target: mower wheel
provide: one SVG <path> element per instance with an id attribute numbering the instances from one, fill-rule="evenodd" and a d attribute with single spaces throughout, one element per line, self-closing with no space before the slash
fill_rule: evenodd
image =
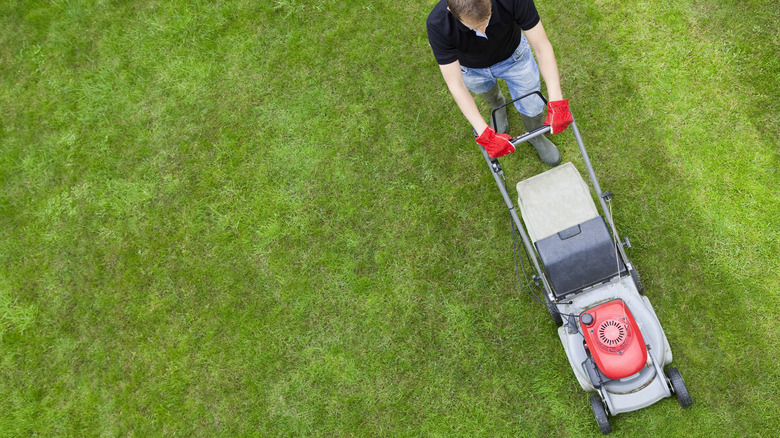
<path id="1" fill-rule="evenodd" d="M 602 434 L 607 434 L 611 433 L 611 426 L 610 426 L 606 410 L 603 403 L 601 399 L 598 395 L 590 396 L 589 400 L 598 425 Z"/>
<path id="2" fill-rule="evenodd" d="M 644 286 L 640 278 L 638 273 L 635 269 L 631 269 L 630 274 L 635 285 L 639 293 L 642 294 L 644 293 Z"/>
<path id="3" fill-rule="evenodd" d="M 666 373 L 671 385 L 680 405 L 684 408 L 690 407 L 692 404 L 692 400 L 681 375 L 676 368 L 672 367 L 667 370 Z"/>
<path id="4" fill-rule="evenodd" d="M 545 303 L 552 318 L 554 323 L 557 325 L 555 326 L 561 326 L 563 323 L 563 321 L 560 313 L 558 312 L 557 307 L 554 303 L 547 301 Z"/>

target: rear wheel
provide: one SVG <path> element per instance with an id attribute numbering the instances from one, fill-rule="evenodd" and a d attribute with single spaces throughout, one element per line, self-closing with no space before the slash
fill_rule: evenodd
<path id="1" fill-rule="evenodd" d="M 564 323 L 563 322 L 561 315 L 557 309 L 557 306 L 553 303 L 549 301 L 545 301 L 546 306 L 556 326 L 560 326 Z"/>
<path id="2" fill-rule="evenodd" d="M 606 410 L 603 403 L 601 399 L 598 395 L 594 395 L 589 398 L 590 403 L 598 425 L 602 434 L 609 434 L 611 431 L 611 426 L 610 426 Z"/>
<path id="3" fill-rule="evenodd" d="M 666 373 L 675 394 L 680 405 L 685 408 L 692 406 L 692 400 L 681 375 L 677 369 L 673 367 L 667 370 Z"/>
<path id="4" fill-rule="evenodd" d="M 630 274 L 635 285 L 637 289 L 640 294 L 643 294 L 645 288 L 644 287 L 643 283 L 642 283 L 638 273 L 633 267 L 631 270 L 630 268 Z"/>

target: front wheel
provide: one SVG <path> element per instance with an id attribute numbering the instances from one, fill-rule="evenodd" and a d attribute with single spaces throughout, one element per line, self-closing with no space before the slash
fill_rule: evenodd
<path id="1" fill-rule="evenodd" d="M 692 404 L 692 400 L 681 375 L 676 368 L 672 367 L 667 370 L 666 373 L 670 383 L 680 405 L 684 408 L 690 407 Z"/>
<path id="2" fill-rule="evenodd" d="M 611 426 L 610 426 L 606 410 L 603 403 L 601 399 L 598 395 L 594 395 L 589 398 L 590 403 L 598 425 L 602 434 L 607 434 L 611 433 Z"/>

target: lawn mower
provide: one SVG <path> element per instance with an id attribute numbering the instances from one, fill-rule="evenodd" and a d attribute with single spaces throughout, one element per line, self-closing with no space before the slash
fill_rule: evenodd
<path id="1" fill-rule="evenodd" d="M 692 401 L 681 375 L 675 367 L 666 368 L 672 361 L 671 348 L 649 299 L 643 295 L 644 288 L 635 267 L 624 250 L 631 247 L 628 239 L 620 240 L 611 212 L 612 194 L 602 192 L 575 121 L 570 124 L 601 209 L 600 215 L 589 187 L 573 163 L 568 162 L 517 183 L 517 191 L 521 220 L 507 191 L 505 178 L 498 159 L 490 157 L 483 147 L 479 146 L 510 212 L 516 261 L 520 260 L 531 297 L 544 304 L 558 328 L 558 334 L 575 376 L 584 391 L 592 393 L 589 402 L 601 432 L 606 435 L 612 431 L 608 416 L 641 409 L 674 394 L 682 407 L 690 407 Z M 546 125 L 510 140 L 515 146 L 551 131 Z M 536 92 L 515 99 L 492 111 L 493 126 L 496 126 L 496 111 L 521 99 L 538 97 L 546 103 L 543 94 Z M 523 247 L 531 266 L 529 280 L 519 249 Z M 517 241 L 517 233 L 522 241 L 522 247 Z M 533 290 L 543 292 L 540 298 Z"/>

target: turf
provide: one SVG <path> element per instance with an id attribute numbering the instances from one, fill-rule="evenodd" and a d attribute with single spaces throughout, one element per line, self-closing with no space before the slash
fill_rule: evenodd
<path id="1" fill-rule="evenodd" d="M 427 43 L 423 22 L 434 2 L 304 0 L 218 1 L 29 0 L 0 3 L 0 436 L 598 436 L 586 395 L 575 381 L 546 310 L 521 293 L 515 281 L 507 214 L 466 124 L 445 88 Z M 630 250 L 695 403 L 684 411 L 672 399 L 612 419 L 615 436 L 774 436 L 780 428 L 778 311 L 780 283 L 779 156 L 780 6 L 774 1 L 694 0 L 638 2 L 536 2 L 558 56 L 564 88 L 604 189 L 615 193 L 614 213 L 621 234 L 632 239 Z M 532 149 L 523 147 L 501 162 L 513 182 L 544 170 Z M 582 165 L 571 130 L 553 137 L 567 159 Z"/>

